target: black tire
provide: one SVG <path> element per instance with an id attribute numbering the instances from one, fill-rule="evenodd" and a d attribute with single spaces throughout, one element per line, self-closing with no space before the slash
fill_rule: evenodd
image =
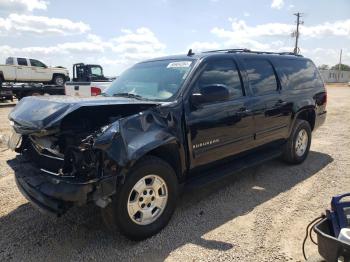
<path id="1" fill-rule="evenodd" d="M 310 124 L 307 121 L 299 119 L 296 119 L 293 129 L 289 138 L 284 146 L 283 155 L 283 159 L 287 162 L 291 164 L 299 164 L 303 162 L 307 157 L 309 152 L 311 143 L 312 135 Z M 299 133 L 301 130 L 305 130 L 308 138 L 306 148 L 303 154 L 299 155 L 297 154 L 296 150 L 296 146 Z"/>
<path id="2" fill-rule="evenodd" d="M 53 78 L 52 82 L 54 85 L 63 86 L 65 82 L 65 77 L 62 75 L 55 75 Z"/>
<path id="3" fill-rule="evenodd" d="M 124 183 L 117 186 L 117 193 L 113 196 L 111 204 L 102 210 L 103 219 L 109 229 L 115 230 L 117 227 L 123 235 L 132 240 L 142 240 L 154 235 L 163 229 L 168 223 L 175 209 L 178 196 L 178 183 L 176 175 L 172 167 L 168 163 L 157 157 L 151 156 L 146 156 L 139 161 L 128 173 Z M 127 205 L 131 191 L 137 182 L 150 174 L 157 175 L 163 179 L 167 187 L 167 192 L 168 196 L 167 203 L 163 211 L 155 221 L 146 225 L 140 225 L 134 222 L 128 214 Z"/>

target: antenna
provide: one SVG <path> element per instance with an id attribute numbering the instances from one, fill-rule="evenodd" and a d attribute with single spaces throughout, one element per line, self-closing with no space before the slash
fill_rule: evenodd
<path id="1" fill-rule="evenodd" d="M 191 56 L 195 54 L 195 53 L 192 52 L 192 48 L 191 50 L 190 48 L 187 54 L 187 56 Z"/>

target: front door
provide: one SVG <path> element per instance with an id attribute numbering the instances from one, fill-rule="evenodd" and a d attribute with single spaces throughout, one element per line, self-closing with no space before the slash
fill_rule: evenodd
<path id="1" fill-rule="evenodd" d="M 34 59 L 30 59 L 31 69 L 32 75 L 32 79 L 35 81 L 48 81 L 52 80 L 52 73 L 50 69 L 48 69 L 46 65 L 39 61 Z"/>
<path id="2" fill-rule="evenodd" d="M 229 90 L 230 96 L 230 100 L 209 103 L 193 106 L 191 105 L 186 108 L 187 137 L 190 150 L 192 167 L 202 165 L 228 156 L 246 150 L 253 142 L 253 137 L 254 127 L 253 118 L 247 106 L 247 99 L 244 93 L 241 76 L 234 61 L 230 59 L 221 59 L 219 60 L 213 60 L 207 63 L 192 88 L 192 93 L 196 93 L 200 85 L 225 85 Z"/>

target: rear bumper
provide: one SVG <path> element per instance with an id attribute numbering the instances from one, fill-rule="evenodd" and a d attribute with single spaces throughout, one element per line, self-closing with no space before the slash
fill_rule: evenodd
<path id="1" fill-rule="evenodd" d="M 73 183 L 43 172 L 33 167 L 28 169 L 25 174 L 17 172 L 15 173 L 15 177 L 17 185 L 22 194 L 35 206 L 45 213 L 51 213 L 59 216 L 65 213 L 68 209 L 74 205 L 82 205 L 88 202 L 90 193 L 92 193 L 95 187 L 95 182 L 87 183 Z"/>

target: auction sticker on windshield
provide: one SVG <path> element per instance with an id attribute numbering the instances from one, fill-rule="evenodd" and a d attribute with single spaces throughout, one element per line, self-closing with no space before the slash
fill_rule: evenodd
<path id="1" fill-rule="evenodd" d="M 190 61 L 179 61 L 175 62 L 172 62 L 167 65 L 167 68 L 186 68 L 190 66 L 192 62 Z"/>

